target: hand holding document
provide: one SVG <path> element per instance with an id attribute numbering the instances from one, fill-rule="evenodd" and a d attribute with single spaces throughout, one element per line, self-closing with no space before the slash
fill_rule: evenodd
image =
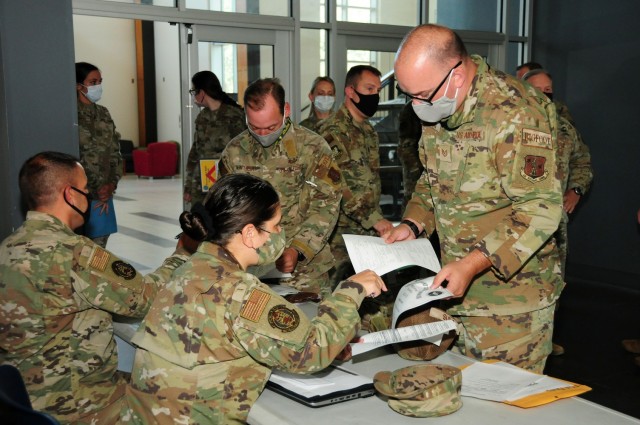
<path id="1" fill-rule="evenodd" d="M 402 267 L 414 265 L 423 267 L 437 273 L 441 268 L 435 252 L 429 240 L 424 238 L 387 244 L 381 237 L 343 234 L 343 236 L 350 259 L 356 273 L 369 269 L 381 275 Z"/>
<path id="2" fill-rule="evenodd" d="M 436 300 L 451 297 L 452 295 L 446 288 L 442 287 L 433 290 L 429 288 L 433 282 L 434 277 L 415 280 L 404 285 L 400 290 L 396 298 L 393 309 L 391 328 L 395 328 L 398 318 L 405 312 L 409 310 L 423 305 Z"/>

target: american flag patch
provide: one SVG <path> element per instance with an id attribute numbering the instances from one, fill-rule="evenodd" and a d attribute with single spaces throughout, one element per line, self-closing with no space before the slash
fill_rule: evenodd
<path id="1" fill-rule="evenodd" d="M 242 310 L 241 315 L 242 318 L 255 322 L 258 322 L 267 304 L 271 297 L 271 295 L 258 289 L 254 289 L 245 304 Z"/>
<path id="2" fill-rule="evenodd" d="M 105 270 L 110 258 L 110 254 L 105 250 L 101 248 L 97 247 L 93 253 L 89 262 L 89 267 L 93 268 L 102 272 Z"/>

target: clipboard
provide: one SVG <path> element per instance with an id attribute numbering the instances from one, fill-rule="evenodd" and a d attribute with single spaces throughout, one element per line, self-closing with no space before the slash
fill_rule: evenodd
<path id="1" fill-rule="evenodd" d="M 375 395 L 375 389 L 371 379 L 335 365 L 331 365 L 322 371 L 309 375 L 296 375 L 274 370 L 268 382 L 266 387 L 275 392 L 302 404 L 313 408 L 326 406 L 351 400 Z"/>

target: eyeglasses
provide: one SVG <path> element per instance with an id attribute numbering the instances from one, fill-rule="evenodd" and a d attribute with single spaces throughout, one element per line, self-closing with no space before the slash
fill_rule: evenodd
<path id="1" fill-rule="evenodd" d="M 424 98 L 412 95 L 404 91 L 397 84 L 396 87 L 397 91 L 402 94 L 411 99 L 420 101 L 427 104 L 432 105 L 432 100 L 435 95 L 448 79 L 451 72 L 462 64 L 462 61 L 459 61 L 456 65 L 451 68 L 444 78 L 434 90 L 428 98 Z"/>
<path id="2" fill-rule="evenodd" d="M 269 231 L 265 229 L 262 227 L 256 227 L 260 230 L 268 233 L 271 234 L 275 232 L 276 233 L 280 233 L 281 231 L 281 225 L 279 224 L 275 226 L 273 231 Z"/>
<path id="3" fill-rule="evenodd" d="M 195 96 L 198 92 L 200 90 L 195 89 L 192 89 L 188 90 L 189 94 L 193 96 Z"/>

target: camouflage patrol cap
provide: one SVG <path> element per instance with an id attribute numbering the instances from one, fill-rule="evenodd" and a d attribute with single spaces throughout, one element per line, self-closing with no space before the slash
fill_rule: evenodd
<path id="1" fill-rule="evenodd" d="M 395 344 L 396 351 L 402 358 L 410 360 L 432 360 L 446 351 L 452 343 L 456 337 L 456 332 L 453 330 L 443 335 L 442 340 L 439 346 L 430 342 L 419 340 L 411 341 Z M 453 320 L 453 318 L 445 312 L 437 308 L 432 307 L 424 309 L 418 309 L 401 316 L 396 325 L 397 328 L 446 320 Z"/>
<path id="2" fill-rule="evenodd" d="M 438 364 L 423 364 L 402 368 L 392 372 L 385 371 L 377 373 L 374 377 L 374 385 L 377 391 L 388 397 L 388 405 L 395 411 L 406 416 L 419 417 L 435 417 L 447 415 L 459 410 L 462 405 L 460 394 L 462 379 L 461 371 L 457 368 L 451 366 Z"/>

